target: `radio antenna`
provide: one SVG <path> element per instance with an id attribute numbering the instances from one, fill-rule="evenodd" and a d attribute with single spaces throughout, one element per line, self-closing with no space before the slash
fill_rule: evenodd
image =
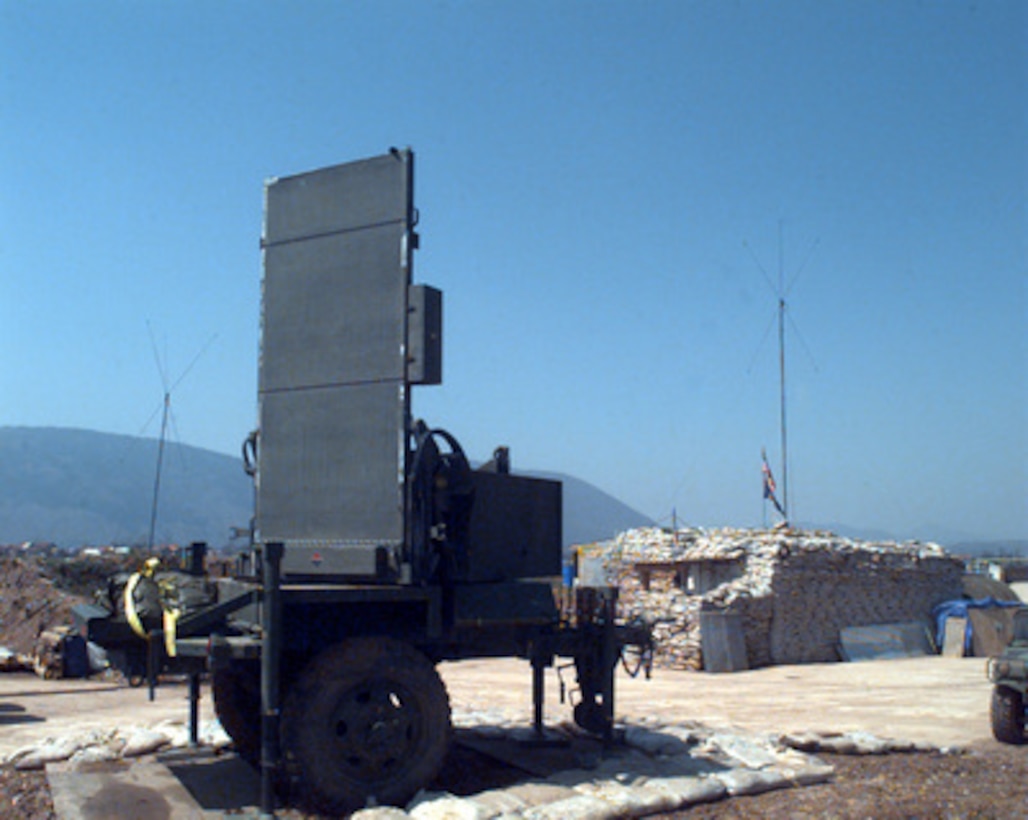
<path id="1" fill-rule="evenodd" d="M 146 322 L 156 365 L 162 382 L 163 394 L 162 404 L 158 408 L 162 411 L 161 425 L 152 498 L 151 511 L 147 543 L 147 552 L 152 551 L 154 544 L 163 460 L 169 420 L 174 423 L 171 407 L 171 395 L 213 343 L 217 337 L 216 333 L 212 335 L 174 382 L 169 385 L 166 368 L 159 353 L 150 322 Z M 156 409 L 146 424 L 157 414 Z"/>
<path id="2" fill-rule="evenodd" d="M 778 341 L 780 439 L 781 451 L 781 464 L 780 471 L 782 491 L 781 502 L 783 516 L 788 520 L 789 503 L 788 486 L 788 442 L 786 372 L 786 341 L 785 324 L 787 312 L 787 298 L 820 240 L 815 240 L 802 263 L 786 287 L 784 277 L 783 219 L 778 221 L 778 268 L 777 285 L 772 279 L 747 242 L 743 243 L 776 298 Z M 789 320 L 798 336 L 798 330 L 790 316 Z"/>

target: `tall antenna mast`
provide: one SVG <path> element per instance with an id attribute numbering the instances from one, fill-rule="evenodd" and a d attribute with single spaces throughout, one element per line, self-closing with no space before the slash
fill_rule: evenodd
<path id="1" fill-rule="evenodd" d="M 780 401 L 781 485 L 781 514 L 788 519 L 789 502 L 788 487 L 788 448 L 787 425 L 786 355 L 785 342 L 786 298 L 809 260 L 819 240 L 815 240 L 803 263 L 793 277 L 791 282 L 786 286 L 784 276 L 784 257 L 783 220 L 779 219 L 778 226 L 778 277 L 776 286 L 748 244 L 743 242 L 777 299 L 778 346 L 779 350 Z M 769 324 L 765 337 L 770 330 Z"/>
<path id="2" fill-rule="evenodd" d="M 154 484 L 147 547 L 147 553 L 151 552 L 154 546 L 155 532 L 158 508 L 159 492 L 163 458 L 165 446 L 168 418 L 170 407 L 170 390 L 166 389 L 164 395 L 162 419 Z"/>
<path id="3" fill-rule="evenodd" d="M 783 222 L 780 218 L 778 225 L 779 254 L 778 301 L 779 366 L 780 372 L 780 428 L 782 464 L 781 468 L 782 486 L 782 505 L 784 518 L 788 519 L 789 502 L 788 497 L 787 421 L 786 412 L 786 368 L 785 345 L 785 310 L 786 306 L 784 284 Z"/>
<path id="4" fill-rule="evenodd" d="M 162 362 L 150 322 L 146 321 L 156 365 L 163 385 L 163 409 L 153 490 L 147 545 L 147 552 L 152 551 L 154 545 L 163 459 L 171 410 L 171 394 L 186 377 L 217 337 L 217 333 L 212 335 L 173 384 L 169 385 L 165 366 Z"/>

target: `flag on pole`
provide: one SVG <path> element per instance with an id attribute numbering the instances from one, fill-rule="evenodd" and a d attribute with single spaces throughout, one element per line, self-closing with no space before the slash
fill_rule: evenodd
<path id="1" fill-rule="evenodd" d="M 778 500 L 775 494 L 776 490 L 776 484 L 766 457 L 766 452 L 762 450 L 763 498 L 771 502 L 782 517 L 785 518 L 786 514 Z"/>

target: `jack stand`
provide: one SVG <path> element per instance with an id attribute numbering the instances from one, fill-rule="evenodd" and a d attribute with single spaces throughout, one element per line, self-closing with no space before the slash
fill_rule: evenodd
<path id="1" fill-rule="evenodd" d="M 543 715 L 544 709 L 544 671 L 546 667 L 552 665 L 552 658 L 543 656 L 539 654 L 533 654 L 531 659 L 532 669 L 533 717 L 532 737 L 521 741 L 522 745 L 530 747 L 563 747 L 569 745 L 569 740 L 554 737 L 546 738 Z"/>
<path id="2" fill-rule="evenodd" d="M 261 684 L 261 793 L 260 818 L 271 818 L 275 817 L 275 802 L 274 783 L 280 760 L 279 729 L 280 707 L 280 673 L 282 613 L 280 585 L 283 544 L 275 542 L 265 544 L 262 558 L 263 570 Z"/>
<path id="3" fill-rule="evenodd" d="M 200 690 L 200 673 L 196 672 L 191 672 L 189 676 L 189 743 L 190 747 L 195 748 L 199 745 L 199 712 Z"/>

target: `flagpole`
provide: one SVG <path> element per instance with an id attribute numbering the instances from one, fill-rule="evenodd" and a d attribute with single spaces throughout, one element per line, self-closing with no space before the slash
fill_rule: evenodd
<path id="1" fill-rule="evenodd" d="M 785 333 L 786 298 L 800 272 L 806 265 L 809 255 L 795 275 L 787 289 L 784 279 L 784 220 L 778 219 L 778 276 L 777 289 L 771 277 L 750 248 L 748 244 L 744 244 L 768 284 L 777 295 L 780 391 L 780 429 L 782 493 L 780 499 L 776 496 L 772 498 L 776 510 L 786 519 L 789 508 L 788 479 L 787 403 Z"/>
<path id="2" fill-rule="evenodd" d="M 786 409 L 786 367 L 785 344 L 785 316 L 784 263 L 783 230 L 783 220 L 780 219 L 778 224 L 779 234 L 779 286 L 778 323 L 779 345 L 780 385 L 780 414 L 782 465 L 781 471 L 782 485 L 782 498 L 783 518 L 788 519 L 789 506 L 788 501 L 787 434 Z"/>
<path id="3" fill-rule="evenodd" d="M 785 341 L 784 323 L 785 303 L 784 298 L 779 298 L 779 340 L 780 388 L 780 411 L 782 466 L 781 470 L 782 486 L 782 504 L 786 519 L 789 507 L 788 496 L 787 439 L 786 404 L 786 386 Z"/>

